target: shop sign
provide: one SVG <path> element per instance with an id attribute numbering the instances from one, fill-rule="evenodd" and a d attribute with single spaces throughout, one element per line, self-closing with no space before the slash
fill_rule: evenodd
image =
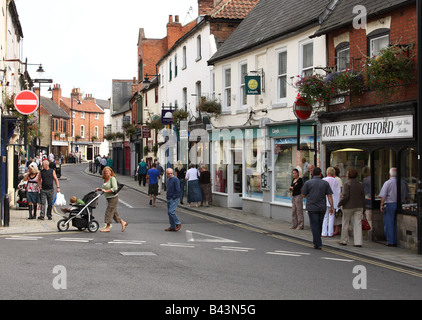
<path id="1" fill-rule="evenodd" d="M 401 116 L 378 118 L 330 123 L 323 123 L 322 126 L 321 136 L 322 142 L 340 141 L 361 140 L 388 139 L 413 138 L 414 134 L 413 129 L 413 115 Z"/>
<path id="2" fill-rule="evenodd" d="M 261 77 L 259 76 L 245 76 L 246 94 L 249 95 L 260 95 L 261 93 Z"/>
<path id="3" fill-rule="evenodd" d="M 146 126 L 142 126 L 142 138 L 151 138 L 151 130 Z"/>
<path id="4" fill-rule="evenodd" d="M 173 112 L 176 110 L 163 109 L 161 113 L 161 121 L 163 125 L 168 125 L 173 123 Z"/>

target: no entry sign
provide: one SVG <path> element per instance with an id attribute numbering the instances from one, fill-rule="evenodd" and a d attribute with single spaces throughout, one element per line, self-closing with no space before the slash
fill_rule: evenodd
<path id="1" fill-rule="evenodd" d="M 311 105 L 308 104 L 302 97 L 298 96 L 294 104 L 293 109 L 294 113 L 298 119 L 303 120 L 307 120 L 311 115 L 313 110 Z"/>
<path id="2" fill-rule="evenodd" d="M 24 115 L 29 115 L 33 113 L 37 110 L 39 102 L 38 97 L 35 93 L 31 91 L 25 90 L 16 95 L 14 102 L 15 107 L 18 112 Z"/>

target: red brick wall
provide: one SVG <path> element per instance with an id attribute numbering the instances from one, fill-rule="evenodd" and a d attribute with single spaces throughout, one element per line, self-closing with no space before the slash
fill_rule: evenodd
<path id="1" fill-rule="evenodd" d="M 399 44 L 403 45 L 414 44 L 414 52 L 416 55 L 417 41 L 417 23 L 416 6 L 413 4 L 384 15 L 385 16 L 391 16 L 390 43 L 395 45 Z M 368 48 L 366 33 L 365 29 L 355 29 L 350 27 L 337 30 L 327 35 L 328 37 L 328 63 L 329 67 L 335 67 L 335 58 L 334 37 L 349 31 L 350 45 L 350 69 L 360 70 L 367 56 Z M 363 96 L 357 97 L 352 97 L 351 102 L 348 96 L 344 104 L 329 106 L 329 111 L 341 110 L 353 107 L 357 107 L 368 106 L 383 103 L 383 101 L 372 92 L 368 90 Z M 395 102 L 413 101 L 417 99 L 417 88 L 416 84 L 403 87 L 395 98 Z M 382 18 L 384 16 L 379 16 L 378 19 Z"/>

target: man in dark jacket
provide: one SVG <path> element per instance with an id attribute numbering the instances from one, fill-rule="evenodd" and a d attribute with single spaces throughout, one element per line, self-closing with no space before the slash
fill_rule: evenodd
<path id="1" fill-rule="evenodd" d="M 178 218 L 175 212 L 177 208 L 180 196 L 180 183 L 178 178 L 174 177 L 172 168 L 167 168 L 166 172 L 168 180 L 167 181 L 167 203 L 170 226 L 169 228 L 165 229 L 165 231 L 179 231 L 181 227 L 181 223 Z"/>
<path id="2" fill-rule="evenodd" d="M 307 198 L 306 203 L 306 208 L 308 212 L 313 239 L 314 249 L 321 249 L 322 245 L 321 237 L 323 220 L 326 210 L 326 199 L 328 199 L 330 206 L 330 214 L 333 213 L 334 208 L 332 196 L 333 192 L 328 182 L 321 179 L 321 169 L 317 167 L 313 169 L 313 176 L 311 180 L 306 181 L 302 188 L 302 197 Z"/>

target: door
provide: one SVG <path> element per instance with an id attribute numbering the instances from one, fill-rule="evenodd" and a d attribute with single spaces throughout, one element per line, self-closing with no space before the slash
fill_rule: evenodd
<path id="1" fill-rule="evenodd" d="M 228 196 L 229 200 L 228 206 L 235 208 L 242 208 L 243 181 L 242 152 L 241 148 L 240 150 L 235 149 L 231 151 L 231 160 L 228 166 Z"/>

